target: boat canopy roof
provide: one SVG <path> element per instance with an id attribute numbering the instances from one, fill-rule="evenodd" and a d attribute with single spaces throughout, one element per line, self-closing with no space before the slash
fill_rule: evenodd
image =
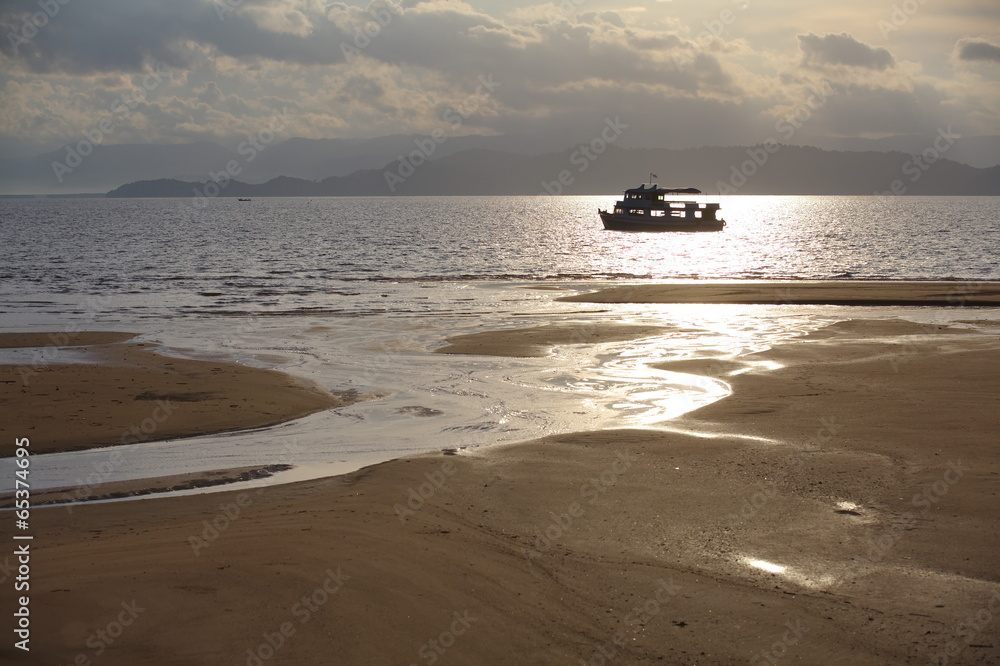
<path id="1" fill-rule="evenodd" d="M 689 187 L 685 188 L 662 188 L 655 184 L 650 184 L 648 188 L 644 183 L 637 188 L 628 189 L 624 192 L 627 194 L 701 194 L 702 192 L 698 189 Z"/>

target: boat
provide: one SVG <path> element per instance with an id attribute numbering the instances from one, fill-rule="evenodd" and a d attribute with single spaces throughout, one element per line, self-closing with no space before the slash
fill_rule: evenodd
<path id="1" fill-rule="evenodd" d="M 598 210 L 605 229 L 625 231 L 720 231 L 726 226 L 725 221 L 718 216 L 720 205 L 716 203 L 704 203 L 687 200 L 667 199 L 677 195 L 695 195 L 703 193 L 696 188 L 663 188 L 652 182 L 652 176 L 648 186 L 644 183 L 636 188 L 625 190 L 623 199 L 616 202 L 613 211 Z"/>
<path id="2" fill-rule="evenodd" d="M 243 202 L 248 202 L 252 200 L 249 198 L 239 198 L 238 201 Z"/>

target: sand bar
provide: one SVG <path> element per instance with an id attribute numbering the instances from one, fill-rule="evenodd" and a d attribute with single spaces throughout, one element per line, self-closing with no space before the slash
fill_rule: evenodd
<path id="1" fill-rule="evenodd" d="M 845 281 L 760 281 L 642 284 L 607 288 L 596 292 L 563 297 L 557 300 L 572 302 L 603 303 L 685 303 L 748 304 L 907 305 L 917 305 L 947 307 L 1000 304 L 1000 282 L 870 281 Z"/>
<path id="2" fill-rule="evenodd" d="M 133 333 L 98 331 L 58 331 L 41 333 L 35 332 L 26 332 L 0 333 L 0 348 L 39 347 L 84 346 L 109 344 L 127 341 L 137 336 Z"/>
<path id="3" fill-rule="evenodd" d="M 288 470 L 292 466 L 284 464 L 274 464 L 263 466 L 250 466 L 193 473 L 172 475 L 116 482 L 98 483 L 76 486 L 36 490 L 31 493 L 31 505 L 38 506 L 118 499 L 203 488 L 271 477 L 276 473 Z M 15 493 L 0 493 L 0 508 L 13 508 L 15 504 Z"/>
<path id="4" fill-rule="evenodd" d="M 135 335 L 130 333 L 69 333 L 71 345 L 89 345 L 94 363 L 59 363 L 58 348 L 44 363 L 29 365 L 0 365 L 0 455 L 11 456 L 16 437 L 29 437 L 34 454 L 166 439 L 271 425 L 344 404 L 345 399 L 313 383 L 279 372 L 259 369 L 228 362 L 172 358 L 156 354 L 155 345 L 122 343 Z M 67 346 L 62 333 L 0 334 L 0 347 Z"/>
<path id="5" fill-rule="evenodd" d="M 470 354 L 521 357 L 542 357 L 548 355 L 552 347 L 560 345 L 591 344 L 629 340 L 661 334 L 669 330 L 664 327 L 623 324 L 602 322 L 559 323 L 535 327 L 497 331 L 487 331 L 458 335 L 447 338 L 447 345 L 433 351 L 437 353 L 452 354 Z"/>
<path id="6" fill-rule="evenodd" d="M 996 403 L 1000 388 L 1000 340 L 893 321 L 843 323 L 756 355 L 784 366 L 729 376 L 735 394 L 672 423 L 676 431 L 622 430 L 564 435 L 462 455 L 429 455 L 377 465 L 342 477 L 241 492 L 34 511 L 33 522 L 45 541 L 32 560 L 36 657 L 46 663 L 71 663 L 75 656 L 95 657 L 95 636 L 127 608 L 136 618 L 100 656 L 101 664 L 255 664 L 263 653 L 267 663 L 377 663 L 550 664 L 601 663 L 602 654 L 619 664 L 761 664 L 780 654 L 782 663 L 925 664 L 946 653 L 952 665 L 1000 662 L 1000 518 L 995 510 L 1000 486 Z M 970 634 L 968 621 L 991 611 L 992 619 Z"/>

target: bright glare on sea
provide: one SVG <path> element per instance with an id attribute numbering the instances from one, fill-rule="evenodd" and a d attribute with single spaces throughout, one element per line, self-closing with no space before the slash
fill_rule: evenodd
<path id="1" fill-rule="evenodd" d="M 590 305 L 558 302 L 559 291 L 588 291 L 599 283 L 681 279 L 1000 279 L 1000 198 L 922 197 L 720 197 L 727 228 L 719 233 L 636 233 L 604 231 L 596 210 L 613 206 L 616 196 L 598 197 L 487 197 L 214 199 L 199 211 L 186 199 L 0 199 L 0 331 L 121 330 L 161 345 L 161 353 L 228 360 L 291 372 L 337 391 L 356 391 L 367 400 L 272 428 L 176 441 L 132 444 L 100 482 L 282 462 L 296 467 L 281 480 L 339 473 L 383 460 L 437 448 L 469 449 L 556 433 L 625 426 L 670 427 L 670 419 L 728 394 L 723 380 L 651 368 L 656 361 L 691 358 L 736 359 L 827 323 L 856 315 L 857 309 L 811 306 Z M 562 346 L 549 358 L 521 359 L 429 354 L 455 333 L 599 320 L 662 325 L 664 335 L 618 343 Z M 33 457 L 32 475 L 38 488 L 83 484 L 111 458 L 105 449 Z M 864 315 L 943 320 L 989 317 L 973 308 L 866 309 Z M 86 351 L 0 350 L 0 363 L 86 362 Z"/>
<path id="2" fill-rule="evenodd" d="M 29 295 L 80 293 L 114 295 L 130 307 L 209 312 L 220 309 L 293 311 L 297 308 L 337 308 L 344 291 L 359 291 L 359 282 L 403 280 L 534 279 L 821 278 L 890 279 L 1000 279 L 1000 197 L 717 197 L 728 225 L 724 232 L 648 234 L 604 231 L 595 211 L 612 205 L 616 197 L 554 197 L 272 198 L 241 202 L 231 198 L 210 199 L 202 210 L 193 208 L 190 199 L 96 199 L 0 200 L 0 242 L 4 251 L 0 297 L 17 300 Z"/>

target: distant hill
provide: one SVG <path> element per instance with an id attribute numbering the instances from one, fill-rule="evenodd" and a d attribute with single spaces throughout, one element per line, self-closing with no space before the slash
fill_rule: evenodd
<path id="1" fill-rule="evenodd" d="M 231 150 L 213 142 L 182 144 L 129 144 L 93 145 L 84 140 L 47 153 L 28 158 L 0 159 L 0 194 L 61 194 L 81 192 L 104 192 L 128 181 L 172 179 L 188 181 L 203 180 L 224 169 L 234 159 L 239 165 L 239 177 L 246 182 L 259 183 L 281 176 L 288 176 L 309 180 L 348 175 L 360 170 L 378 168 L 398 155 L 408 153 L 423 136 L 403 134 L 363 139 L 317 139 L 291 138 L 261 145 L 261 150 L 244 143 Z M 473 148 L 486 148 L 528 153 L 539 146 L 528 137 L 512 135 L 500 136 L 472 136 L 452 136 L 434 152 L 438 157 Z"/>
<path id="2" fill-rule="evenodd" d="M 30 158 L 17 160 L 0 160 L 0 192 L 7 194 L 27 193 L 44 194 L 61 194 L 75 192 L 103 192 L 129 179 L 154 179 L 167 175 L 178 178 L 195 179 L 207 177 L 206 164 L 224 165 L 230 160 L 240 156 L 213 142 L 184 144 L 143 145 L 135 144 L 95 145 L 82 141 L 78 144 Z"/>
<path id="3" fill-rule="evenodd" d="M 251 151 L 245 143 L 229 148 L 210 141 L 187 144 L 132 144 L 92 145 L 85 140 L 30 158 L 0 158 L 0 195 L 31 194 L 49 195 L 107 191 L 128 181 L 169 179 L 191 182 L 204 181 L 235 160 L 239 180 L 248 183 L 264 183 L 282 175 L 315 182 L 334 177 L 349 177 L 363 170 L 380 170 L 401 155 L 408 155 L 420 144 L 426 145 L 427 136 L 399 134 L 372 138 L 338 139 L 281 138 Z M 575 144 L 570 129 L 560 133 L 490 136 L 449 136 L 435 146 L 432 157 L 435 161 L 472 150 L 487 150 L 520 155 L 558 155 L 563 148 Z M 826 150 L 919 154 L 931 147 L 937 136 L 899 135 L 880 139 L 828 138 L 818 146 Z M 982 168 L 1000 165 L 1000 135 L 957 138 L 944 155 L 951 161 Z M 613 146 L 623 148 L 644 148 L 634 133 L 627 133 Z M 726 148 L 735 157 L 741 148 Z M 377 183 L 368 189 L 379 189 Z"/>
<path id="4" fill-rule="evenodd" d="M 942 158 L 930 164 L 901 152 L 838 152 L 815 148 L 773 144 L 769 146 L 715 147 L 679 150 L 606 148 L 600 155 L 578 149 L 540 155 L 526 155 L 480 149 L 468 150 L 425 162 L 415 157 L 405 164 L 398 161 L 376 168 L 314 181 L 283 176 L 257 185 L 233 180 L 221 188 L 211 183 L 166 179 L 132 182 L 109 192 L 108 197 L 281 196 L 613 194 L 647 180 L 649 172 L 657 172 L 659 183 L 671 186 L 693 186 L 712 194 L 863 195 L 886 192 L 913 195 L 1000 195 L 1000 166 L 980 169 Z"/>
<path id="5" fill-rule="evenodd" d="M 897 152 L 917 155 L 932 145 L 935 137 L 914 134 L 912 135 L 898 135 L 877 139 L 845 138 L 817 140 L 816 146 L 827 150 Z M 1000 164 L 1000 136 L 968 136 L 957 139 L 947 152 L 948 159 L 964 164 L 981 168 L 987 168 Z"/>

